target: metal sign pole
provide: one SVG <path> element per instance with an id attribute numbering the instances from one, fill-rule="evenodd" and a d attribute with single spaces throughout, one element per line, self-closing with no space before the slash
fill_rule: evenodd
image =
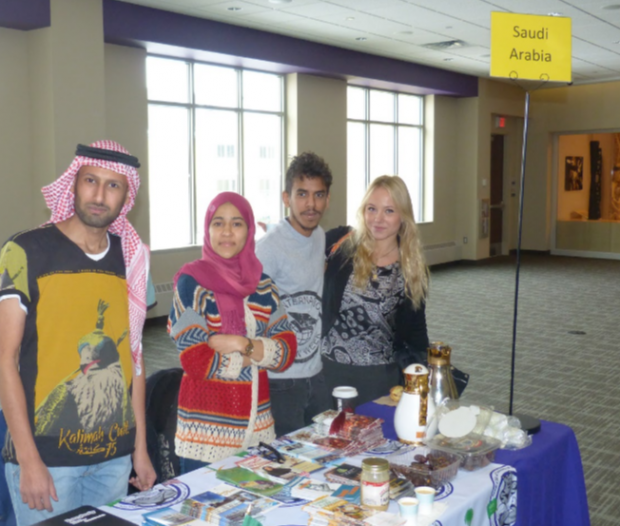
<path id="1" fill-rule="evenodd" d="M 511 367 L 510 393 L 509 404 L 509 415 L 513 415 L 514 382 L 515 378 L 516 343 L 517 333 L 518 299 L 520 280 L 521 248 L 524 201 L 525 169 L 527 145 L 527 138 L 529 118 L 530 92 L 526 90 L 523 136 L 522 152 L 520 176 L 520 193 L 518 223 L 518 236 L 516 253 L 517 257 L 515 284 L 514 304 L 513 327 Z"/>

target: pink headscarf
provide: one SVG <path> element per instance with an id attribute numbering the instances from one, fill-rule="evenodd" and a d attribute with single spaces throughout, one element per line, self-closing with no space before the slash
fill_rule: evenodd
<path id="1" fill-rule="evenodd" d="M 149 251 L 125 216 L 133 207 L 140 184 L 139 175 L 136 168 L 127 164 L 77 155 L 68 169 L 55 181 L 42 189 L 45 201 L 52 214 L 48 223 L 59 223 L 73 216 L 75 212 L 74 203 L 73 185 L 78 172 L 82 166 L 93 166 L 111 170 L 127 177 L 129 199 L 122 209 L 118 217 L 109 227 L 109 232 L 120 236 L 126 272 L 129 304 L 130 345 L 136 376 L 141 375 L 142 333 L 147 307 L 146 303 L 147 279 L 149 268 Z M 96 148 L 114 151 L 129 155 L 128 151 L 115 141 L 97 141 L 89 146 Z"/>
<path id="2" fill-rule="evenodd" d="M 256 291 L 262 272 L 262 265 L 255 254 L 255 223 L 251 206 L 245 198 L 235 192 L 223 192 L 216 196 L 208 206 L 204 226 L 204 242 L 202 252 L 202 258 L 184 265 L 175 276 L 174 280 L 175 286 L 181 274 L 191 275 L 202 287 L 215 293 L 215 297 L 222 320 L 221 334 L 246 335 L 245 316 L 243 299 Z M 212 248 L 209 233 L 209 227 L 216 210 L 225 203 L 231 203 L 239 210 L 248 227 L 248 233 L 245 245 L 237 255 L 229 259 L 219 256 Z"/>

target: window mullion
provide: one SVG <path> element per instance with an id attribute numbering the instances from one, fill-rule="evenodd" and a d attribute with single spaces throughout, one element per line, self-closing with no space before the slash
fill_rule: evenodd
<path id="1" fill-rule="evenodd" d="M 365 176 L 366 188 L 370 183 L 370 126 L 369 122 L 370 118 L 370 90 L 365 88 L 365 116 L 366 120 L 365 127 L 365 161 L 366 163 Z"/>
<path id="2" fill-rule="evenodd" d="M 221 74 L 228 80 L 230 89 L 235 81 L 238 89 L 237 99 L 221 98 L 214 81 L 220 73 L 218 69 L 203 69 L 203 63 L 189 60 L 160 57 L 153 62 L 152 78 L 158 81 L 149 92 L 156 100 L 147 100 L 150 108 L 171 106 L 169 115 L 163 109 L 152 120 L 157 123 L 158 136 L 154 129 L 149 144 L 170 134 L 170 140 L 176 138 L 176 151 L 168 168 L 167 158 L 160 153 L 158 178 L 153 185 L 158 194 L 151 200 L 150 225 L 158 231 L 151 236 L 157 238 L 159 245 L 157 249 L 176 247 L 175 242 L 188 247 L 203 244 L 198 234 L 202 229 L 202 218 L 198 217 L 212 191 L 221 191 L 216 165 L 208 161 L 218 156 L 217 146 L 220 137 L 226 135 L 227 143 L 232 142 L 236 130 L 237 140 L 235 158 L 226 160 L 226 176 L 222 180 L 234 181 L 235 188 L 240 194 L 253 193 L 255 187 L 269 199 L 269 205 L 263 206 L 262 215 L 271 217 L 270 221 L 277 221 L 281 215 L 275 208 L 275 195 L 279 204 L 283 178 L 277 182 L 268 173 L 276 169 L 273 148 L 280 148 L 279 165 L 283 174 L 286 166 L 284 82 L 282 76 L 263 72 L 259 75 L 249 74 L 243 68 L 218 67 L 230 70 Z M 160 211 L 165 211 L 171 198 L 175 198 L 178 222 L 184 235 L 175 235 L 174 231 L 161 226 Z M 280 108 L 275 107 L 276 86 L 275 79 L 267 77 L 279 77 Z M 222 132 L 211 114 L 221 112 L 229 114 L 222 118 Z M 174 193 L 166 194 L 165 185 L 169 180 L 174 182 Z M 262 120 L 269 125 L 269 136 L 262 136 Z M 168 79 L 177 91 L 165 90 Z M 263 105 L 261 88 L 269 99 Z M 264 171 L 262 163 L 270 163 L 272 167 Z M 249 91 L 244 94 L 243 87 L 247 80 Z M 252 162 L 260 155 L 259 163 L 255 167 Z M 278 129 L 272 116 L 277 116 L 279 120 Z M 255 108 L 246 113 L 245 104 Z M 155 152 L 161 152 L 162 148 L 153 146 Z M 236 179 L 230 180 L 234 168 Z M 181 75 L 181 62 L 186 70 Z M 223 154 L 232 155 L 228 148 Z M 171 70 L 175 76 L 165 74 Z M 253 175 L 261 176 L 254 181 Z M 232 129 L 236 122 L 237 130 Z M 254 86 L 255 77 L 258 83 Z M 221 103 L 227 106 L 216 106 Z"/>
<path id="3" fill-rule="evenodd" d="M 400 175 L 399 170 L 399 146 L 400 146 L 398 141 L 399 137 L 399 112 L 398 100 L 399 100 L 398 94 L 394 94 L 394 153 L 393 151 L 394 159 L 393 157 L 394 175 Z"/>
<path id="4" fill-rule="evenodd" d="M 238 177 L 237 186 L 241 195 L 245 195 L 245 156 L 244 133 L 244 117 L 243 94 L 243 74 L 242 70 L 238 70 L 238 107 L 237 111 L 238 123 Z"/>
<path id="5" fill-rule="evenodd" d="M 190 61 L 188 70 L 189 80 L 190 99 L 189 116 L 190 138 L 188 146 L 189 152 L 189 179 L 188 183 L 189 187 L 190 196 L 190 242 L 194 245 L 200 244 L 197 238 L 197 230 L 198 220 L 196 216 L 197 212 L 196 195 L 196 157 L 197 147 L 195 143 L 196 139 L 195 112 L 195 96 L 193 82 L 193 70 L 194 64 Z"/>
<path id="6" fill-rule="evenodd" d="M 393 159 L 394 171 L 394 175 L 400 175 L 399 170 L 399 128 L 398 124 L 393 125 L 394 144 Z"/>
<path id="7" fill-rule="evenodd" d="M 422 128 L 421 126 L 419 135 L 418 146 L 420 153 L 419 159 L 420 159 L 418 168 L 419 178 L 418 184 L 419 192 L 419 218 L 416 218 L 418 222 L 422 221 L 426 217 L 425 212 L 425 196 L 424 192 L 425 188 L 424 155 L 424 139 L 425 135 L 423 126 Z"/>
<path id="8" fill-rule="evenodd" d="M 281 195 L 284 189 L 284 185 L 286 169 L 286 162 L 288 151 L 286 137 L 286 120 L 284 116 L 286 110 L 287 104 L 285 85 L 284 77 L 281 77 L 280 87 L 281 87 L 280 125 L 280 169 L 281 175 L 278 190 L 278 194 Z M 284 217 L 285 211 L 284 203 L 282 199 L 279 200 L 280 206 L 280 217 Z"/>

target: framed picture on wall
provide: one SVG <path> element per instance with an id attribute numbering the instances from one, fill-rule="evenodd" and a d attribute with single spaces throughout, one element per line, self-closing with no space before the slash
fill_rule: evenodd
<path id="1" fill-rule="evenodd" d="M 567 156 L 565 159 L 565 191 L 583 190 L 583 157 Z"/>

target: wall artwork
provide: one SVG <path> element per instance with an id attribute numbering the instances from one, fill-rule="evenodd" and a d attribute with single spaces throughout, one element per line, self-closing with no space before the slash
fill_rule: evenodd
<path id="1" fill-rule="evenodd" d="M 590 141 L 590 160 L 591 178 L 589 202 L 588 217 L 589 220 L 597 220 L 601 218 L 602 183 L 602 166 L 603 162 L 602 155 L 602 150 L 599 141 Z"/>
<path id="2" fill-rule="evenodd" d="M 583 190 L 583 157 L 566 156 L 565 161 L 565 191 Z"/>

